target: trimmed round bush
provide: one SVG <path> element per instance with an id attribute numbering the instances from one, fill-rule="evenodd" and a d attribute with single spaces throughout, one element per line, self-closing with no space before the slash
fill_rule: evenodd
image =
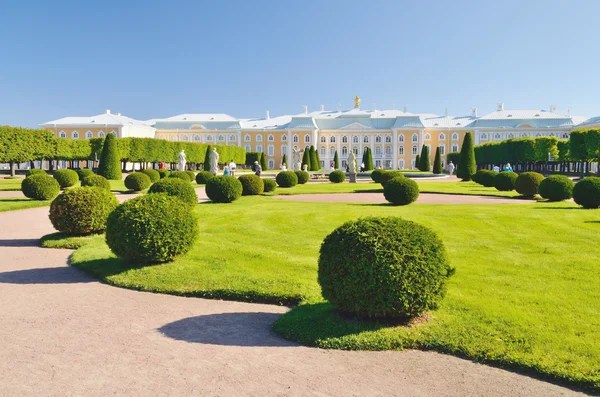
<path id="1" fill-rule="evenodd" d="M 329 175 L 329 181 L 333 183 L 341 183 L 345 181 L 346 177 L 346 176 L 344 172 L 340 170 L 335 170 L 337 171 L 332 171 Z"/>
<path id="2" fill-rule="evenodd" d="M 380 184 L 385 187 L 386 182 L 392 179 L 399 177 L 404 177 L 404 174 L 400 171 L 385 171 L 387 172 L 383 173 L 380 179 Z"/>
<path id="3" fill-rule="evenodd" d="M 266 178 L 268 179 L 263 179 L 264 188 L 264 192 L 271 192 L 275 190 L 277 185 L 275 181 L 272 179 L 270 179 Z"/>
<path id="4" fill-rule="evenodd" d="M 237 199 L 242 195 L 243 189 L 242 183 L 236 178 L 232 176 L 215 176 L 207 182 L 205 189 L 207 195 L 213 202 L 222 203 L 230 203 Z"/>
<path id="5" fill-rule="evenodd" d="M 28 177 L 23 180 L 21 186 L 21 190 L 26 197 L 37 200 L 48 200 L 52 199 L 58 195 L 60 191 L 60 186 L 56 179 L 44 174 L 35 174 Z"/>
<path id="6" fill-rule="evenodd" d="M 310 178 L 310 174 L 306 171 L 299 170 L 301 171 L 294 171 L 295 175 L 296 174 L 298 182 L 296 183 L 299 184 L 303 184 L 307 183 Z"/>
<path id="7" fill-rule="evenodd" d="M 436 308 L 445 293 L 445 281 L 453 272 L 448 263 L 443 242 L 432 230 L 413 222 L 396 217 L 368 217 L 345 223 L 325 238 L 321 246 L 318 267 L 318 280 L 322 290 L 322 295 L 335 307 L 342 312 L 370 318 L 391 319 L 405 319 L 420 315 L 425 311 Z"/>
<path id="8" fill-rule="evenodd" d="M 215 177 L 211 172 L 207 171 L 201 171 L 196 174 L 196 175 L 195 179 L 197 183 L 197 184 L 204 185 L 211 179 Z"/>
<path id="9" fill-rule="evenodd" d="M 404 177 L 396 177 L 386 182 L 384 186 L 384 196 L 386 200 L 394 205 L 407 205 L 415 201 L 419 195 L 419 191 L 418 184 L 411 179 Z"/>
<path id="10" fill-rule="evenodd" d="M 188 176 L 190 178 L 190 182 L 196 181 L 195 180 L 195 175 L 196 175 L 193 171 L 187 170 L 185 171 L 184 171 Z"/>
<path id="11" fill-rule="evenodd" d="M 243 175 L 238 178 L 239 182 L 241 183 L 243 188 L 242 193 L 243 196 L 252 195 L 261 195 L 264 191 L 264 184 L 263 180 L 259 176 L 252 174 L 246 174 L 248 175 Z"/>
<path id="12" fill-rule="evenodd" d="M 494 186 L 497 190 L 502 191 L 511 191 L 515 189 L 515 182 L 519 174 L 512 172 L 501 172 L 494 177 Z"/>
<path id="13" fill-rule="evenodd" d="M 170 173 L 170 171 L 166 169 L 160 169 L 156 171 L 159 173 L 160 179 L 166 178 L 169 177 Z"/>
<path id="14" fill-rule="evenodd" d="M 50 219 L 55 229 L 72 235 L 86 235 L 105 232 L 107 217 L 119 204 L 117 199 L 109 190 L 98 187 L 91 187 L 85 186 L 67 190 L 54 199 L 50 207 Z"/>
<path id="15" fill-rule="evenodd" d="M 494 187 L 494 182 L 495 178 L 498 174 L 499 173 L 492 170 L 482 169 L 476 172 L 476 174 L 472 176 L 472 180 L 479 184 L 484 186 L 487 187 Z"/>
<path id="16" fill-rule="evenodd" d="M 100 187 L 106 189 L 110 191 L 111 187 L 110 183 L 107 179 L 100 175 L 92 175 L 83 179 L 81 183 L 82 186 L 93 186 Z"/>
<path id="17" fill-rule="evenodd" d="M 381 182 L 381 177 L 384 176 L 382 175 L 388 171 L 381 169 L 374 169 L 371 174 L 371 178 L 374 182 L 379 183 Z"/>
<path id="18" fill-rule="evenodd" d="M 47 175 L 46 171 L 41 169 L 31 169 L 26 173 L 26 177 L 33 176 L 31 175 L 36 175 L 40 174 Z"/>
<path id="19" fill-rule="evenodd" d="M 82 180 L 87 177 L 90 176 L 95 175 L 93 171 L 94 170 L 92 170 L 88 168 L 82 168 L 84 169 L 79 169 L 77 172 L 79 176 L 79 179 Z"/>
<path id="20" fill-rule="evenodd" d="M 76 171 L 69 169 L 60 169 L 54 172 L 54 177 L 57 181 L 62 189 L 74 186 L 79 180 L 79 177 Z"/>
<path id="21" fill-rule="evenodd" d="M 151 183 L 154 183 L 161 179 L 160 174 L 157 170 L 151 169 L 146 169 L 142 171 L 141 172 L 147 175 L 150 179 Z"/>
<path id="22" fill-rule="evenodd" d="M 564 175 L 552 175 L 542 180 L 539 186 L 539 194 L 544 198 L 550 201 L 560 201 L 570 199 L 573 195 L 574 182 Z"/>
<path id="23" fill-rule="evenodd" d="M 600 177 L 587 177 L 582 179 L 576 183 L 573 189 L 573 197 L 575 202 L 583 207 L 587 209 L 594 209 L 600 207 Z"/>
<path id="24" fill-rule="evenodd" d="M 151 180 L 149 176 L 142 172 L 133 172 L 126 176 L 124 183 L 126 188 L 135 191 L 141 191 L 146 189 L 152 184 Z"/>
<path id="25" fill-rule="evenodd" d="M 169 177 L 172 178 L 177 178 L 183 180 L 187 182 L 191 182 L 190 176 L 184 171 L 175 171 L 171 173 Z"/>
<path id="26" fill-rule="evenodd" d="M 276 177 L 276 182 L 279 187 L 283 187 L 284 188 L 296 186 L 298 183 L 298 178 L 297 174 L 293 171 L 283 171 L 279 173 L 278 173 Z"/>
<path id="27" fill-rule="evenodd" d="M 198 235 L 198 219 L 191 206 L 185 205 L 176 197 L 163 194 L 149 194 L 129 200 L 118 206 L 108 217 L 106 229 L 106 240 L 107 244 L 114 254 L 132 263 L 142 264 L 161 263 L 173 260 L 176 256 L 184 254 L 189 251 Z"/>
<path id="28" fill-rule="evenodd" d="M 544 178 L 544 176 L 538 173 L 534 172 L 524 172 L 518 176 L 515 182 L 515 190 L 522 195 L 527 197 L 531 197 L 537 194 L 539 186 L 541 182 Z"/>
<path id="29" fill-rule="evenodd" d="M 148 191 L 149 194 L 158 193 L 166 193 L 167 195 L 176 197 L 188 204 L 193 205 L 197 204 L 198 198 L 194 189 L 188 181 L 177 177 L 175 178 L 165 178 L 153 184 Z"/>

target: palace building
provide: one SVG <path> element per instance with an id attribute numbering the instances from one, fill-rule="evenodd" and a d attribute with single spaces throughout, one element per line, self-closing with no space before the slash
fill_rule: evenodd
<path id="1" fill-rule="evenodd" d="M 438 146 L 444 162 L 446 153 L 459 151 L 466 132 L 472 132 L 476 144 L 520 137 L 555 136 L 559 139 L 567 139 L 572 129 L 600 127 L 600 117 L 592 118 L 576 116 L 558 114 L 553 106 L 546 110 L 505 110 L 503 104 L 498 104 L 498 111 L 479 117 L 475 108 L 469 116 L 456 116 L 415 113 L 410 113 L 406 107 L 402 110 L 364 110 L 360 108 L 360 99 L 356 96 L 354 109 L 332 111 L 323 109 L 310 112 L 306 106 L 301 114 L 270 117 L 268 110 L 264 118 L 248 119 L 239 119 L 226 114 L 183 114 L 167 118 L 141 121 L 107 111 L 103 114 L 91 117 L 67 117 L 39 125 L 54 132 L 58 138 L 75 139 L 86 139 L 106 136 L 109 132 L 117 137 L 140 137 L 209 144 L 232 145 L 244 147 L 246 151 L 265 152 L 270 169 L 278 168 L 285 153 L 289 159 L 293 148 L 300 150 L 312 145 L 318 150 L 323 168 L 328 168 L 337 150 L 342 169 L 350 150 L 361 156 L 366 147 L 371 147 L 375 167 L 381 166 L 387 169 L 414 169 L 416 155 L 421 153 L 422 145 L 428 145 L 432 159 Z"/>

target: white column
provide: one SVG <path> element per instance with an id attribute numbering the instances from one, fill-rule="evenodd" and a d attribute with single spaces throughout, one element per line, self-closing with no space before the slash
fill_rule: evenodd
<path id="1" fill-rule="evenodd" d="M 315 149 L 318 145 L 318 131 L 319 130 L 315 129 L 312 132 L 312 143 L 315 147 Z"/>
<path id="2" fill-rule="evenodd" d="M 238 146 L 241 147 L 243 146 L 242 141 L 242 134 L 241 130 L 238 130 L 237 133 Z"/>
<path id="3" fill-rule="evenodd" d="M 357 156 L 362 156 L 363 151 L 363 147 L 364 137 L 363 135 L 359 135 L 359 154 L 358 152 Z"/>
<path id="4" fill-rule="evenodd" d="M 343 134 L 339 134 L 339 133 L 335 135 L 336 137 L 336 144 L 338 156 L 338 158 L 340 169 L 341 167 L 341 160 L 342 162 L 341 153 L 341 138 Z M 350 148 L 351 150 L 351 145 Z"/>
<path id="5" fill-rule="evenodd" d="M 398 169 L 398 130 L 393 128 L 392 132 L 393 136 L 392 137 L 393 145 L 392 162 L 392 169 L 394 170 Z"/>
<path id="6" fill-rule="evenodd" d="M 371 134 L 370 141 L 371 152 L 372 156 L 375 156 L 375 134 Z M 374 158 L 373 164 L 375 167 L 375 160 Z M 380 160 L 381 162 L 381 159 Z"/>

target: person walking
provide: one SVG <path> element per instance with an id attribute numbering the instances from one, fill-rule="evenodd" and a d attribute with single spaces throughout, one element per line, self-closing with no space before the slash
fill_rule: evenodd
<path id="1" fill-rule="evenodd" d="M 226 176 L 231 176 L 229 175 L 233 176 L 233 174 L 231 173 L 229 168 L 227 164 L 224 167 L 223 175 Z"/>
<path id="2" fill-rule="evenodd" d="M 260 176 L 261 176 L 262 170 L 262 169 L 258 161 L 255 161 L 254 163 L 255 171 L 255 175 Z"/>
<path id="3" fill-rule="evenodd" d="M 504 168 L 503 171 L 508 172 L 513 172 L 513 169 L 511 165 L 509 164 L 511 163 L 507 163 Z"/>
<path id="4" fill-rule="evenodd" d="M 450 176 L 452 176 L 454 172 L 455 168 L 455 166 L 451 160 L 448 166 L 448 168 Z"/>
<path id="5" fill-rule="evenodd" d="M 360 167 L 360 172 L 364 172 L 365 168 L 365 163 L 363 162 L 361 162 Z"/>
<path id="6" fill-rule="evenodd" d="M 233 176 L 235 175 L 236 165 L 234 161 L 232 159 L 229 164 L 229 172 L 231 176 Z"/>

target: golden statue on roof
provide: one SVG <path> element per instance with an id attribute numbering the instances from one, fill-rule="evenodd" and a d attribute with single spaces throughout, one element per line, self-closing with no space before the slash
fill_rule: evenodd
<path id="1" fill-rule="evenodd" d="M 360 108 L 360 101 L 361 101 L 359 97 L 357 95 L 354 99 L 354 108 Z"/>

